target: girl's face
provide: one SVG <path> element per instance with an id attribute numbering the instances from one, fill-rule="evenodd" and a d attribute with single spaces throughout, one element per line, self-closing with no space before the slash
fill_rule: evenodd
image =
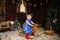
<path id="1" fill-rule="evenodd" d="M 27 19 L 31 19 L 33 17 L 31 15 L 27 15 Z"/>

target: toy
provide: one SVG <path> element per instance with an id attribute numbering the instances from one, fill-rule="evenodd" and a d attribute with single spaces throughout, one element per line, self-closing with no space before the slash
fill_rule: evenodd
<path id="1" fill-rule="evenodd" d="M 32 30 L 33 35 L 37 35 L 35 34 L 38 28 L 38 24 L 34 24 Z"/>

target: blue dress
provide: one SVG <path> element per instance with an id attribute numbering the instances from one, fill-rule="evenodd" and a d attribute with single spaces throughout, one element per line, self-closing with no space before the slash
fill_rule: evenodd
<path id="1" fill-rule="evenodd" d="M 29 20 L 27 19 L 23 25 L 24 32 L 27 33 L 31 33 L 32 31 L 32 26 L 28 25 L 26 22 L 27 20 L 31 25 L 32 23 L 31 24 L 32 20 Z"/>

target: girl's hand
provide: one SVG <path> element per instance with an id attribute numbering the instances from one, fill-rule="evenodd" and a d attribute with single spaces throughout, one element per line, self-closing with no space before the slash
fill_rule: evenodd
<path id="1" fill-rule="evenodd" d="M 32 25 L 31 25 L 32 27 L 34 26 Z"/>
<path id="2" fill-rule="evenodd" d="M 35 24 L 33 21 L 32 24 Z"/>
<path id="3" fill-rule="evenodd" d="M 27 24 L 33 27 L 34 26 L 27 21 L 26 22 Z"/>

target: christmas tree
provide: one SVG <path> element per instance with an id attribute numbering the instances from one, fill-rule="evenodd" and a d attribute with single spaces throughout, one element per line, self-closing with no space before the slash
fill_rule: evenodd
<path id="1" fill-rule="evenodd" d="M 22 31 L 23 29 L 22 30 L 21 25 L 17 17 L 15 17 L 14 24 L 13 23 L 14 30 L 18 30 Z"/>
<path id="2" fill-rule="evenodd" d="M 59 31 L 60 29 L 60 7 L 59 3 L 60 5 L 60 0 L 54 0 L 52 4 L 48 7 L 47 14 L 47 21 L 46 25 L 47 29 L 50 29 L 51 26 L 52 28 L 56 33 L 60 33 Z"/>
<path id="3" fill-rule="evenodd" d="M 55 7 L 52 7 L 51 4 L 47 11 L 47 24 L 46 25 L 47 29 L 53 28 L 52 27 L 53 23 L 52 25 L 54 19 L 54 22 L 57 16 L 57 11 Z"/>

